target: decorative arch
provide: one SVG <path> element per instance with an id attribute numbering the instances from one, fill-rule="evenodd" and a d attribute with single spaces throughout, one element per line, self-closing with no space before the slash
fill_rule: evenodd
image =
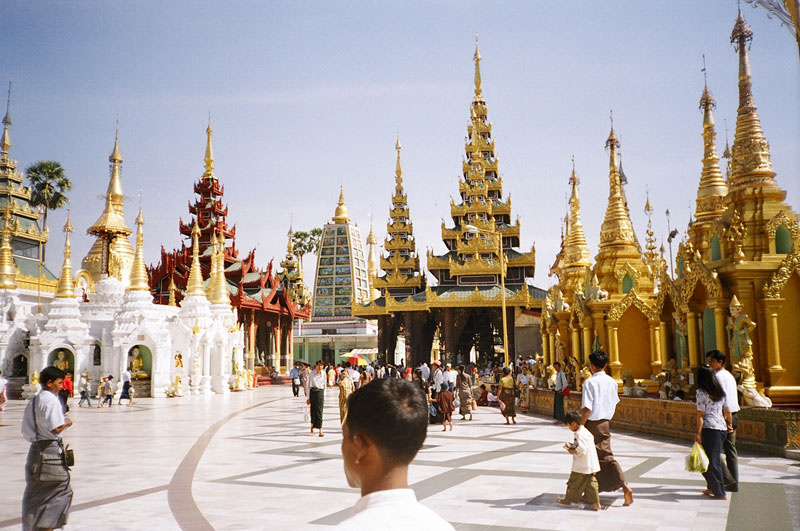
<path id="1" fill-rule="evenodd" d="M 779 298 L 782 291 L 789 279 L 794 272 L 800 272 L 800 249 L 796 249 L 786 257 L 772 274 L 763 289 L 763 294 L 764 298 Z"/>
<path id="2" fill-rule="evenodd" d="M 614 321 L 619 321 L 629 307 L 634 306 L 640 310 L 649 320 L 654 314 L 654 309 L 650 307 L 647 303 L 638 296 L 635 289 L 633 289 L 627 293 L 626 296 L 611 308 L 607 315 L 607 319 Z"/>
<path id="3" fill-rule="evenodd" d="M 716 273 L 710 271 L 702 262 L 697 261 L 691 271 L 684 279 L 681 289 L 679 301 L 681 306 L 687 306 L 699 281 L 704 286 L 708 294 L 708 299 L 718 299 L 722 297 L 722 286 Z"/>
<path id="4" fill-rule="evenodd" d="M 786 210 L 782 210 L 765 224 L 764 229 L 771 240 L 774 239 L 779 228 L 783 226 L 788 230 L 793 240 L 799 238 L 800 238 L 800 226 L 797 220 L 794 216 L 787 215 Z"/>

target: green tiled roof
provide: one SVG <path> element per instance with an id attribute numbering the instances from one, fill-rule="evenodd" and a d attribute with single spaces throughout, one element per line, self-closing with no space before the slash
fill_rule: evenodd
<path id="1" fill-rule="evenodd" d="M 17 256 L 13 256 L 14 262 L 21 275 L 36 278 L 38 277 L 39 260 L 29 259 Z M 49 280 L 56 280 L 59 278 L 51 272 L 43 263 L 42 266 L 42 278 Z"/>

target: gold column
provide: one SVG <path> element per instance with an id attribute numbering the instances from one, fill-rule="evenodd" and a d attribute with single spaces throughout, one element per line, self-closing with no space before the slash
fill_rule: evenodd
<path id="1" fill-rule="evenodd" d="M 650 345 L 651 361 L 650 363 L 653 375 L 660 372 L 663 364 L 662 361 L 660 329 L 660 320 L 650 320 L 648 321 L 650 333 Z"/>
<path id="2" fill-rule="evenodd" d="M 294 343 L 293 330 L 293 326 L 290 325 L 288 332 L 288 345 L 286 363 L 285 372 L 289 373 L 288 372 L 293 366 L 293 353 Z"/>
<path id="3" fill-rule="evenodd" d="M 696 314 L 692 311 L 688 311 L 687 314 L 688 339 L 689 361 L 691 368 L 697 368 L 699 364 L 698 349 L 697 324 Z"/>
<path id="4" fill-rule="evenodd" d="M 619 360 L 618 328 L 618 322 L 611 323 L 610 321 L 606 323 L 609 336 L 609 348 L 611 375 L 615 380 L 621 380 L 621 373 L 623 365 Z"/>
<path id="5" fill-rule="evenodd" d="M 542 358 L 545 364 L 547 364 L 549 357 L 549 335 L 546 330 L 542 330 Z"/>
<path id="6" fill-rule="evenodd" d="M 588 363 L 588 359 L 591 352 L 592 332 L 592 328 L 585 323 L 582 324 L 583 344 L 583 356 L 582 363 Z"/>
<path id="7" fill-rule="evenodd" d="M 257 328 L 255 321 L 255 311 L 251 309 L 251 313 L 249 321 L 248 334 L 249 341 L 248 350 L 245 362 L 245 369 L 252 370 L 254 369 Z"/>
<path id="8" fill-rule="evenodd" d="M 724 304 L 721 303 L 719 306 L 713 306 L 715 327 L 716 347 L 717 349 L 727 355 L 728 355 L 728 341 L 726 331 L 726 324 L 727 310 Z"/>
<path id="9" fill-rule="evenodd" d="M 572 326 L 571 333 L 571 343 L 572 341 L 571 350 L 572 355 L 576 360 L 580 360 L 580 352 L 581 354 L 580 345 L 580 337 L 578 328 Z"/>
<path id="10" fill-rule="evenodd" d="M 554 358 L 556 352 L 555 347 L 555 330 L 551 330 L 548 335 L 549 347 L 548 359 L 546 360 L 546 364 L 548 365 L 555 361 Z"/>
<path id="11" fill-rule="evenodd" d="M 767 361 L 770 378 L 770 386 L 777 386 L 781 377 L 786 371 L 781 364 L 779 345 L 778 310 L 785 299 L 771 299 L 762 301 L 762 305 L 766 322 Z"/>

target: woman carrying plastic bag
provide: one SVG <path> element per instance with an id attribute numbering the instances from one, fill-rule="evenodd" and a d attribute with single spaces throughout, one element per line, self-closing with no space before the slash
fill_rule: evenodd
<path id="1" fill-rule="evenodd" d="M 703 473 L 708 487 L 701 492 L 705 495 L 717 499 L 723 500 L 727 499 L 723 481 L 723 467 L 721 459 L 721 455 L 725 438 L 728 431 L 732 431 L 732 417 L 725 401 L 725 394 L 709 366 L 705 365 L 698 368 L 697 373 L 697 379 L 698 389 L 696 395 L 697 423 L 697 432 L 695 438 L 695 446 L 700 443 L 707 456 L 708 461 L 707 470 Z"/>

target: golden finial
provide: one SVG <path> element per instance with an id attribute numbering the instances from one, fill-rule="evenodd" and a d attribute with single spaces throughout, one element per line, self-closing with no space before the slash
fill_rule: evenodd
<path id="1" fill-rule="evenodd" d="M 73 231 L 70 212 L 68 210 L 68 216 L 65 224 L 63 230 L 65 234 L 64 261 L 57 285 L 56 298 L 75 298 L 74 284 L 71 266 L 71 238 L 70 236 Z"/>
<path id="2" fill-rule="evenodd" d="M 174 273 L 170 275 L 170 282 L 168 287 L 169 293 L 169 297 L 168 306 L 177 306 L 176 297 L 175 295 L 177 290 L 177 287 L 174 281 Z"/>
<path id="3" fill-rule="evenodd" d="M 7 201 L 3 218 L 4 224 L 2 231 L 2 238 L 0 246 L 0 289 L 7 290 L 14 290 L 17 288 L 16 279 L 17 274 L 12 255 L 11 241 L 12 227 L 11 200 Z"/>
<path id="4" fill-rule="evenodd" d="M 399 131 L 397 137 L 395 148 L 397 152 L 396 169 L 395 173 L 396 175 L 396 181 L 399 186 L 402 182 L 401 153 L 402 146 L 399 139 Z"/>
<path id="5" fill-rule="evenodd" d="M 332 218 L 333 222 L 338 224 L 342 224 L 346 223 L 350 221 L 349 212 L 345 202 L 344 194 L 343 189 L 343 185 L 340 188 L 340 193 L 337 206 L 334 217 Z"/>
<path id="6" fill-rule="evenodd" d="M 756 186 L 776 186 L 774 179 L 775 175 L 770 159 L 769 145 L 763 133 L 754 100 L 748 52 L 749 45 L 753 38 L 753 32 L 745 21 L 740 9 L 731 37 L 731 41 L 739 55 L 739 103 L 734 141 L 732 148 L 732 162 L 730 179 L 732 188 L 736 188 L 740 183 L 748 188 Z"/>
<path id="7" fill-rule="evenodd" d="M 728 195 L 728 188 L 722 175 L 719 164 L 719 159 L 716 149 L 716 135 L 713 111 L 716 105 L 705 81 L 700 107 L 703 111 L 703 130 L 702 134 L 704 145 L 703 167 L 697 193 L 696 206 L 696 216 L 698 220 L 711 219 L 721 215 L 726 209 L 723 199 Z M 703 55 L 703 72 L 705 78 L 706 72 L 705 57 Z"/>
<path id="8" fill-rule="evenodd" d="M 108 159 L 111 163 L 109 183 L 105 197 L 104 209 L 97 221 L 86 232 L 90 234 L 101 235 L 118 235 L 129 236 L 132 231 L 127 227 L 124 217 L 124 198 L 121 181 L 121 168 L 123 160 L 119 147 L 118 134 L 118 118 L 117 121 L 114 148 Z"/>
<path id="9" fill-rule="evenodd" d="M 199 255 L 199 238 L 200 230 L 196 219 L 192 231 L 192 261 L 189 278 L 187 282 L 187 287 L 186 296 L 205 296 L 205 291 L 203 283 L 202 273 Z"/>
<path id="10" fill-rule="evenodd" d="M 481 86 L 481 82 L 480 63 L 481 57 L 478 46 L 478 36 L 476 32 L 476 43 L 474 56 L 475 68 L 474 80 L 475 88 L 475 95 L 479 97 L 482 93 Z"/>
<path id="11" fill-rule="evenodd" d="M 119 163 L 123 162 L 123 158 L 120 151 L 119 146 L 118 136 L 119 126 L 119 116 L 118 113 L 116 119 L 115 136 L 115 140 L 114 147 L 112 153 L 109 157 L 109 162 L 115 163 Z"/>
<path id="12" fill-rule="evenodd" d="M 566 225 L 567 229 L 564 240 L 564 266 L 589 266 L 591 263 L 591 257 L 590 252 L 582 226 L 578 186 L 580 182 L 576 169 L 574 155 L 572 158 L 572 172 L 569 181 L 571 192 L 568 202 L 569 210 L 569 214 L 566 219 Z"/>
<path id="13" fill-rule="evenodd" d="M 150 291 L 147 272 L 145 265 L 143 243 L 143 232 L 144 220 L 141 205 L 136 220 L 137 229 L 136 240 L 136 249 L 133 263 L 130 275 L 130 284 L 127 289 L 131 291 Z"/>
<path id="14" fill-rule="evenodd" d="M 205 170 L 202 177 L 204 179 L 215 179 L 214 170 L 214 163 L 212 145 L 212 138 L 213 130 L 211 126 L 211 117 L 209 112 L 209 119 L 206 131 L 207 135 L 207 142 L 204 159 L 204 166 Z"/>
<path id="15" fill-rule="evenodd" d="M 10 143 L 9 128 L 12 123 L 10 116 L 10 106 L 11 86 L 11 82 L 9 82 L 7 105 L 6 112 L 2 122 L 4 127 L 2 137 L 0 137 L 0 156 L 7 157 L 11 145 Z"/>

